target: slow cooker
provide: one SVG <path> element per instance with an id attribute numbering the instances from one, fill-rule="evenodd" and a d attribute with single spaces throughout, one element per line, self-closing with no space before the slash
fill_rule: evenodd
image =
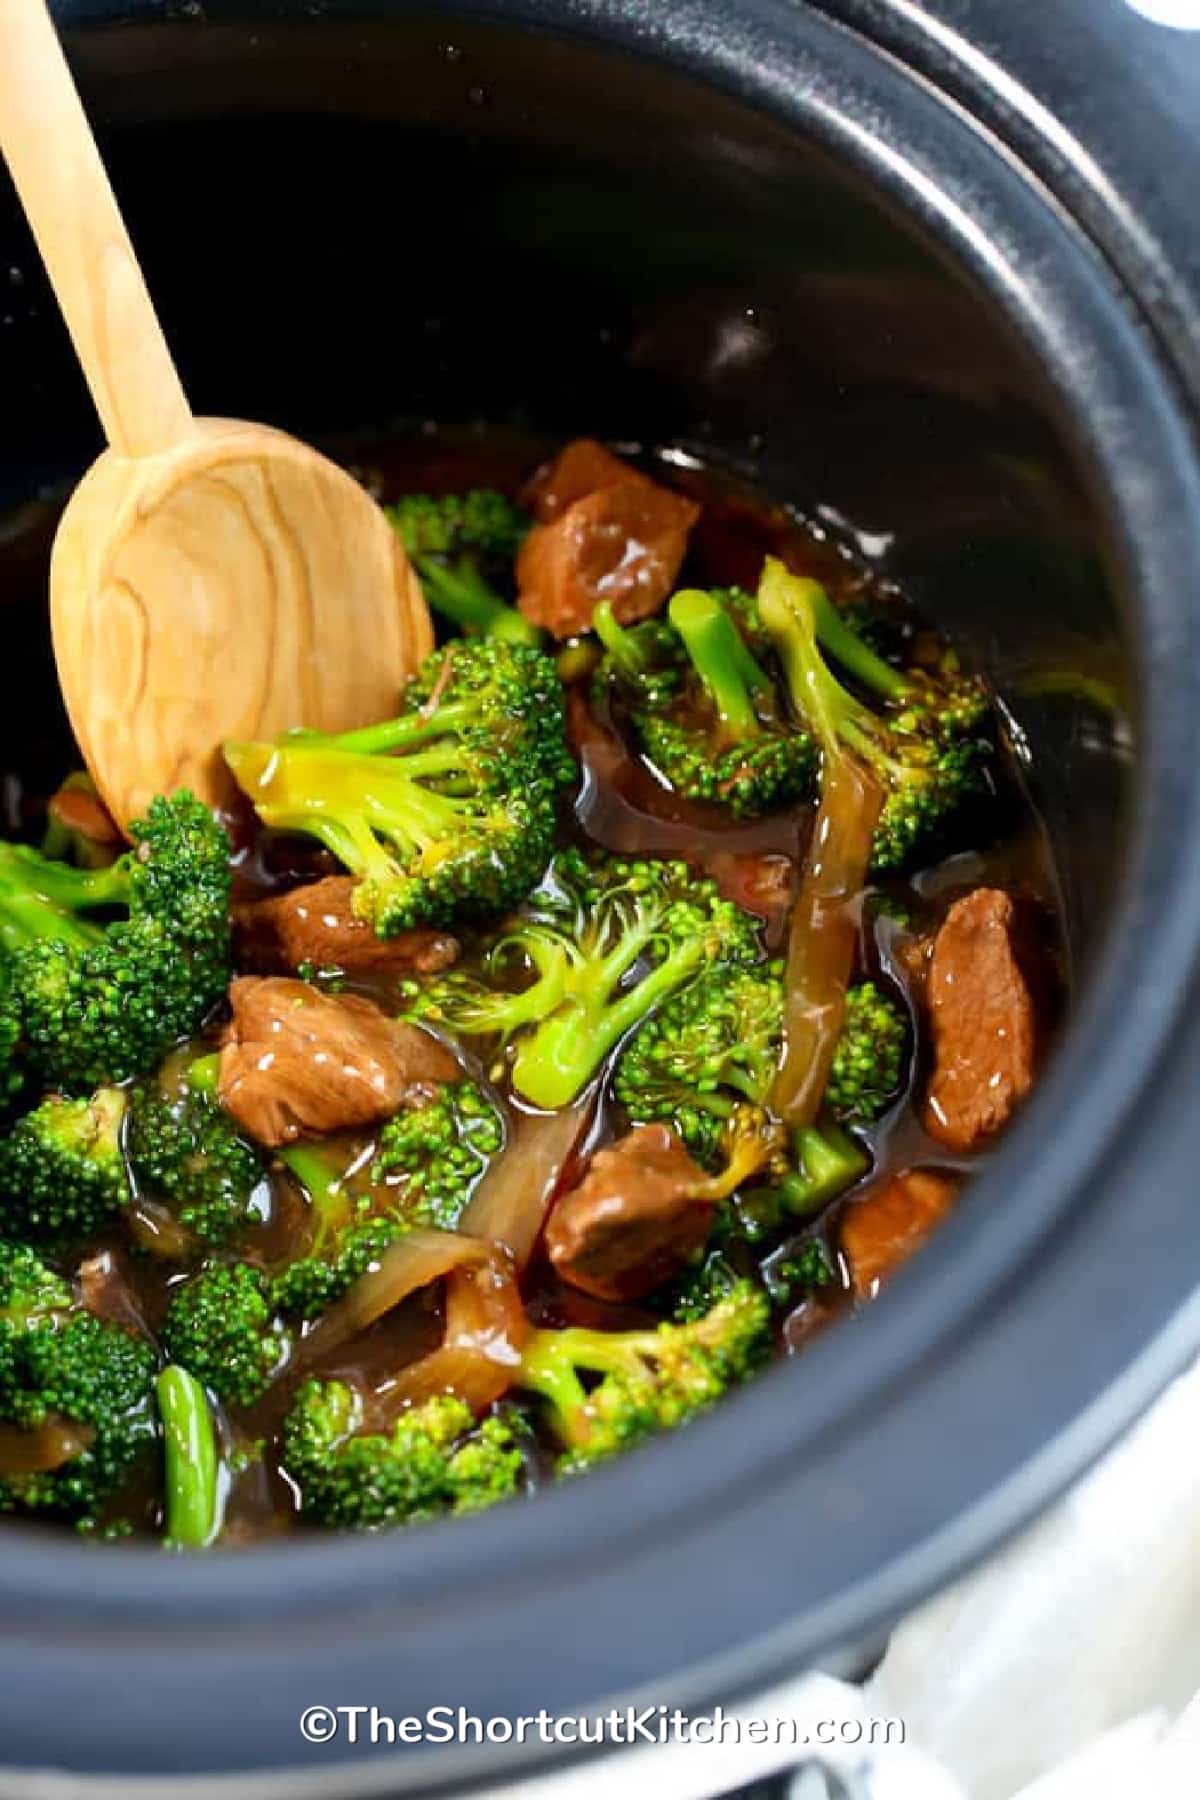
<path id="1" fill-rule="evenodd" d="M 318 1540 L 189 1558 L 6 1527 L 0 1535 L 1 1760 L 16 1793 L 44 1767 L 114 1777 L 113 1791 L 168 1793 L 187 1776 L 228 1777 L 229 1792 L 356 1794 L 483 1787 L 564 1754 L 540 1747 L 306 1746 L 297 1724 L 306 1705 L 572 1713 L 638 1697 L 697 1710 L 816 1663 L 847 1667 L 903 1611 L 1025 1522 L 1115 1437 L 1200 1343 L 1195 1202 L 1200 1151 L 1200 785 L 1194 780 L 1200 689 L 1200 238 L 1194 227 L 1200 11 L 1177 0 L 1060 0 L 1035 12 L 998 0 L 66 0 L 55 11 L 189 391 L 201 411 L 260 417 L 332 444 L 346 431 L 511 425 L 696 452 L 819 514 L 947 624 L 998 685 L 1057 852 L 1073 964 L 1073 1015 L 1036 1098 L 948 1227 L 873 1309 L 689 1429 L 579 1483 L 468 1522 L 359 1541 Z M 90 461 L 99 436 L 30 242 L 7 187 L 0 194 L 1 499 L 31 505 Z M 13 610 L 3 659 L 5 767 L 37 751 L 29 695 L 50 680 L 43 618 Z"/>

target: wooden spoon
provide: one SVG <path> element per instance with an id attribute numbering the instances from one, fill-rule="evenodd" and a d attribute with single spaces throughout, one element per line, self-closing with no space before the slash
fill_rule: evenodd
<path id="1" fill-rule="evenodd" d="M 430 623 L 418 582 L 382 512 L 353 478 L 306 445 L 268 426 L 192 416 L 43 0 L 0 0 L 0 143 L 53 286 L 110 446 L 78 485 L 59 526 L 49 572 L 52 630 L 61 684 L 77 740 L 101 795 L 123 827 L 156 795 L 186 786 L 213 804 L 231 792 L 218 749 L 224 739 L 268 736 L 295 725 L 340 731 L 390 715 L 402 684 L 433 644 Z"/>

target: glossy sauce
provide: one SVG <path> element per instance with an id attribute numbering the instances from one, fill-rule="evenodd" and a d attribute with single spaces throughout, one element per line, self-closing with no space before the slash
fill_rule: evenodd
<path id="1" fill-rule="evenodd" d="M 569 693 L 570 726 L 582 776 L 563 817 L 563 834 L 625 854 L 685 857 L 714 878 L 728 897 L 762 916 L 768 949 L 781 947 L 812 822 L 808 806 L 732 826 L 717 810 L 679 800 L 629 751 L 618 720 L 591 712 L 584 670 Z M 874 977 L 905 996 L 915 1021 L 920 1007 L 905 941 L 933 929 L 957 894 L 990 883 L 1024 896 L 1040 923 L 1046 981 L 1046 1024 L 1061 1002 L 1063 982 L 1055 875 L 1045 834 L 1027 799 L 1015 757 L 1000 755 L 995 796 L 972 820 L 972 845 L 934 867 L 859 897 L 855 978 Z M 57 507 L 47 501 L 13 516 L 0 531 L 0 586 L 8 617 L 8 733 L 0 790 L 5 831 L 39 837 L 46 797 L 78 760 L 55 695 L 44 622 L 46 565 Z M 755 586 L 765 553 L 779 555 L 796 571 L 818 577 L 839 600 L 885 584 L 828 533 L 683 458 L 664 454 L 654 474 L 704 505 L 680 584 Z M 378 496 L 494 485 L 514 495 L 553 445 L 511 438 L 432 436 L 342 453 Z M 286 1369 L 261 1401 L 243 1414 L 220 1416 L 224 1449 L 235 1454 L 227 1481 L 226 1542 L 248 1542 L 291 1526 L 296 1498 L 269 1449 L 294 1381 Z M 107 1253 L 105 1306 L 155 1335 L 172 1289 L 190 1270 L 171 1257 L 173 1225 L 161 1209 L 139 1196 L 132 1228 L 85 1246 L 88 1257 Z M 316 1369 L 375 1383 L 438 1343 L 439 1302 L 429 1291 L 402 1305 Z M 261 834 L 247 805 L 227 818 L 235 848 L 235 897 L 246 899 L 277 892 L 335 869 L 323 852 Z M 869 1181 L 900 1168 L 961 1169 L 979 1162 L 952 1156 L 926 1135 L 913 1102 L 927 1073 L 918 1054 L 911 1092 L 868 1138 L 874 1166 Z M 299 1252 L 308 1232 L 306 1201 L 277 1164 L 258 1195 L 259 1220 L 237 1248 L 269 1271 Z M 561 1284 L 542 1255 L 536 1253 L 523 1283 L 529 1315 L 538 1322 L 622 1328 L 654 1318 L 645 1307 L 602 1303 Z M 842 1289 L 824 1290 L 779 1319 L 780 1352 L 791 1354 L 851 1303 L 844 1279 Z M 156 1480 L 151 1469 L 112 1503 L 109 1514 L 153 1531 L 159 1522 Z M 841 1199 L 811 1225 L 762 1246 L 766 1269 L 817 1232 L 835 1253 Z M 396 978 L 367 975 L 344 984 L 395 1010 Z M 620 1134 L 626 1122 L 611 1104 L 595 1121 L 590 1148 Z M 879 904 L 900 899 L 912 914 L 912 933 L 895 924 Z M 368 1136 L 346 1142 L 369 1162 Z M 542 1466 L 535 1451 L 528 1471 L 535 1484 Z M 487 1075 L 464 1053 L 466 1073 Z M 470 965 L 471 937 L 464 933 L 464 963 Z"/>

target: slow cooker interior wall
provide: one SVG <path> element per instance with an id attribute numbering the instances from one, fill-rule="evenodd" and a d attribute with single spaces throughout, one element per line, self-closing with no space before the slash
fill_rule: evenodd
<path id="1" fill-rule="evenodd" d="M 1036 792 L 1056 845 L 1073 950 L 1086 958 L 1119 865 L 1127 810 L 1126 687 L 1132 664 L 1105 564 L 1105 533 L 1076 474 L 1053 394 L 991 302 L 884 201 L 788 130 L 685 79 L 569 41 L 470 24 L 410 20 L 272 25 L 167 24 L 76 32 L 70 49 L 196 409 L 264 418 L 312 435 L 404 421 L 481 421 L 692 447 L 844 526 L 958 635 L 995 678 L 1031 746 Z M 0 490 L 12 501 L 79 469 L 97 447 L 95 424 L 11 191 L 0 192 L 0 383 L 7 418 Z M 49 681 L 41 620 L 18 622 L 27 647 L 0 674 L 0 763 L 20 766 L 30 680 Z"/>

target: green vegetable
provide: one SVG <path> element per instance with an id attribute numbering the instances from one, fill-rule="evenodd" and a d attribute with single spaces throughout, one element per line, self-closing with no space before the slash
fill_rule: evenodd
<path id="1" fill-rule="evenodd" d="M 267 1280 L 260 1270 L 244 1262 L 210 1264 L 173 1289 L 161 1334 L 163 1348 L 174 1362 L 184 1367 L 225 1404 L 249 1407 L 260 1397 L 282 1360 L 287 1341 L 275 1314 Z"/>
<path id="2" fill-rule="evenodd" d="M 521 898 L 538 879 L 553 849 L 556 792 L 576 773 L 565 742 L 562 693 L 552 663 L 537 650 L 500 641 L 456 642 L 431 656 L 404 692 L 402 711 L 395 719 L 333 737 L 303 731 L 270 743 L 230 743 L 224 747 L 229 766 L 266 825 L 315 837 L 355 876 L 354 909 L 385 938 L 414 925 L 497 913 Z"/>
<path id="3" fill-rule="evenodd" d="M 902 1084 L 909 1034 L 905 1013 L 868 981 L 851 988 L 847 993 L 841 1033 L 833 1056 L 825 1098 L 827 1107 L 840 1122 L 867 1124 L 878 1118 L 894 1100 Z"/>
<path id="4" fill-rule="evenodd" d="M 548 1423 L 565 1447 L 558 1468 L 570 1474 L 623 1451 L 657 1431 L 683 1424 L 753 1373 L 768 1356 L 770 1344 L 770 1304 L 764 1291 L 752 1282 L 741 1281 L 704 1314 L 683 1324 L 665 1323 L 650 1331 L 615 1332 L 578 1328 L 533 1331 L 523 1353 L 518 1385 L 545 1401 Z M 591 1377 L 601 1377 L 595 1386 L 584 1385 Z"/>
<path id="5" fill-rule="evenodd" d="M 307 1250 L 276 1275 L 271 1290 L 273 1305 L 288 1317 L 311 1320 L 345 1292 L 401 1234 L 419 1225 L 454 1230 L 490 1159 L 503 1147 L 504 1132 L 500 1114 L 475 1083 L 465 1081 L 443 1085 L 421 1104 L 398 1112 L 381 1130 L 368 1190 L 352 1193 L 344 1180 L 344 1163 L 335 1166 L 321 1145 L 301 1144 L 284 1149 L 280 1158 L 306 1191 L 315 1222 Z"/>
<path id="6" fill-rule="evenodd" d="M 200 1549 L 210 1544 L 219 1530 L 218 1485 L 219 1462 L 212 1418 L 203 1388 L 187 1370 L 170 1364 L 157 1377 L 156 1392 L 163 1430 L 165 1469 L 165 1539 L 171 1547 Z"/>
<path id="7" fill-rule="evenodd" d="M 425 1103 L 399 1111 L 382 1128 L 371 1179 L 388 1190 L 390 1209 L 409 1223 L 454 1230 L 474 1188 L 492 1158 L 503 1147 L 504 1131 L 499 1113 L 474 1082 L 466 1081 L 444 1084 Z"/>
<path id="8" fill-rule="evenodd" d="M 812 792 L 817 756 L 810 737 L 781 716 L 773 682 L 751 651 L 743 630 L 749 598 L 726 591 L 683 590 L 671 599 L 668 626 L 663 624 L 643 648 L 636 635 L 645 625 L 625 631 L 599 608 L 593 623 L 609 650 L 597 678 L 602 690 L 606 683 L 624 697 L 637 745 L 645 757 L 679 795 L 726 807 L 735 817 L 756 815 Z"/>
<path id="9" fill-rule="evenodd" d="M 39 1238 L 86 1235 L 109 1224 L 130 1201 L 129 1185 L 121 1145 L 121 1130 L 127 1107 L 126 1093 L 118 1088 L 101 1088 L 88 1099 L 69 1099 L 53 1094 L 19 1120 L 0 1142 L 0 1216 L 8 1233 Z"/>
<path id="10" fill-rule="evenodd" d="M 860 1178 L 870 1166 L 868 1157 L 852 1137 L 836 1125 L 804 1127 L 793 1135 L 795 1169 L 779 1184 L 779 1192 L 786 1212 L 803 1217 L 817 1210 Z"/>
<path id="11" fill-rule="evenodd" d="M 503 496 L 489 489 L 435 497 L 423 494 L 408 495 L 384 509 L 416 569 L 429 605 L 468 635 L 481 635 L 534 646 L 542 634 L 500 595 L 494 583 L 510 572 L 512 561 L 531 523 L 526 515 Z"/>
<path id="12" fill-rule="evenodd" d="M 156 1436 L 153 1394 L 156 1359 L 150 1344 L 123 1326 L 102 1321 L 84 1310 L 67 1283 L 26 1246 L 0 1240 L 0 1424 L 16 1429 L 6 1447 L 9 1472 L 0 1477 L 0 1510 L 73 1519 L 86 1529 L 99 1507 L 131 1473 Z M 61 1434 L 75 1434 L 74 1447 L 58 1456 L 52 1445 Z"/>
<path id="13" fill-rule="evenodd" d="M 134 1090 L 130 1096 L 126 1150 L 139 1187 L 165 1204 L 178 1223 L 205 1245 L 222 1245 L 238 1235 L 255 1217 L 255 1199 L 266 1174 L 256 1151 L 238 1135 L 231 1119 L 217 1099 L 186 1078 L 182 1092 L 171 1098 L 156 1084 Z"/>
<path id="14" fill-rule="evenodd" d="M 898 671 L 875 654 L 837 612 L 818 583 L 789 574 L 777 560 L 768 557 L 758 597 L 759 612 L 772 637 L 796 712 L 813 726 L 817 738 L 832 731 L 848 752 L 865 764 L 884 788 L 885 797 L 872 848 L 872 869 L 879 874 L 901 871 L 940 842 L 965 801 L 986 791 L 988 701 L 980 684 L 959 674 L 949 657 L 938 672 Z M 836 676 L 825 658 L 830 657 L 872 698 L 870 706 L 856 697 Z"/>
<path id="15" fill-rule="evenodd" d="M 513 1037 L 512 1080 L 517 1093 L 536 1106 L 551 1111 L 571 1104 L 618 1043 L 661 1002 L 717 962 L 754 962 L 760 955 L 757 921 L 720 897 L 713 883 L 695 876 L 684 863 L 595 858 L 570 849 L 556 855 L 543 882 L 490 948 L 480 981 L 446 982 L 433 988 L 421 1011 L 460 1035 Z M 524 962 L 527 986 L 514 992 L 513 976 Z"/>
<path id="16" fill-rule="evenodd" d="M 438 1396 L 407 1411 L 386 1431 L 367 1428 L 363 1400 L 347 1382 L 313 1380 L 299 1388 L 283 1426 L 283 1463 L 299 1491 L 303 1518 L 326 1527 L 367 1530 L 417 1523 L 442 1515 L 478 1511 L 517 1492 L 525 1463 L 520 1436 L 512 1421 L 496 1414 L 477 1426 L 468 1407 L 452 1395 Z"/>
<path id="17" fill-rule="evenodd" d="M 85 870 L 52 861 L 26 845 L 0 844 L 0 942 L 12 956 L 8 997 L 9 1020 L 0 1037 L 12 1036 L 11 1009 L 19 1016 L 22 1053 L 31 1073 L 44 1084 L 76 1095 L 150 1069 L 176 1040 L 192 1032 L 224 992 L 229 977 L 229 870 L 227 838 L 205 807 L 186 793 L 153 800 L 145 818 L 131 827 L 135 847 L 107 869 Z"/>
<path id="18" fill-rule="evenodd" d="M 783 1016 L 782 972 L 779 963 L 717 966 L 664 1004 L 629 1040 L 616 1066 L 612 1091 L 636 1124 L 658 1119 L 671 1123 L 695 1156 L 709 1165 L 718 1151 L 722 1130 L 737 1104 L 747 1101 L 760 1106 L 767 1104 L 780 1058 Z M 847 1124 L 867 1124 L 877 1119 L 894 1099 L 902 1083 L 909 1030 L 904 1010 L 870 982 L 849 989 L 844 1024 L 835 1051 L 825 1103 L 835 1119 Z"/>
<path id="19" fill-rule="evenodd" d="M 771 1258 L 764 1267 L 763 1276 L 770 1295 L 776 1306 L 794 1306 L 800 1298 L 816 1290 L 837 1285 L 838 1275 L 826 1246 L 814 1236 L 793 1252 L 785 1256 Z"/>

